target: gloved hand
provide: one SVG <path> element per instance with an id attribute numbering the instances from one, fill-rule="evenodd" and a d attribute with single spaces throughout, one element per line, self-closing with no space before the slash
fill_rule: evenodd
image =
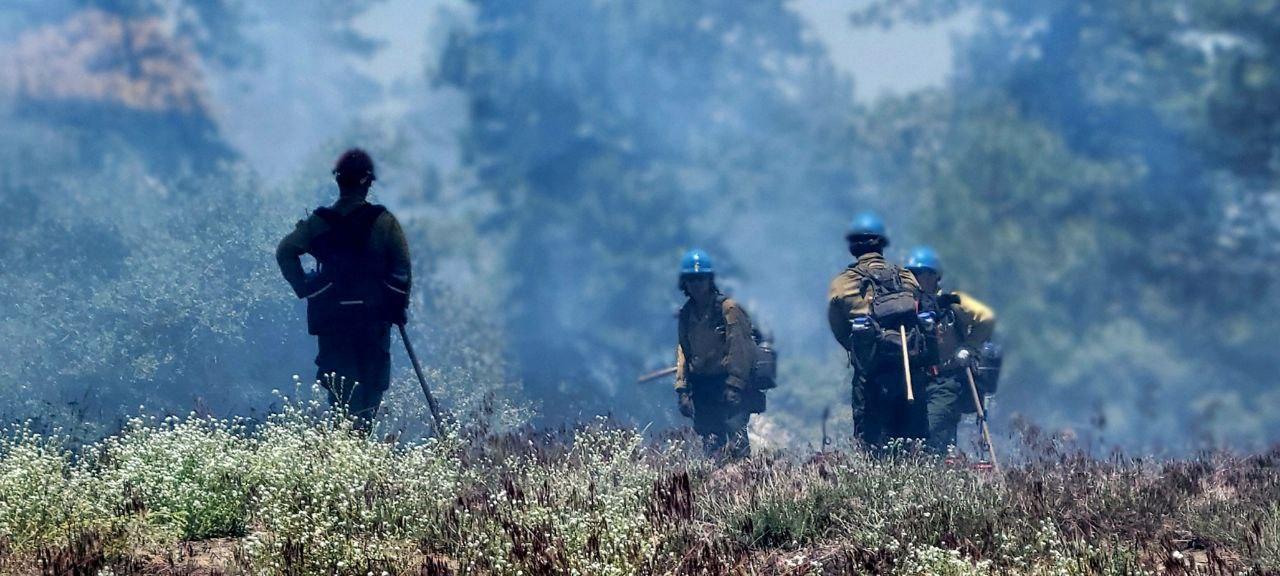
<path id="1" fill-rule="evenodd" d="M 850 326 L 851 330 L 850 335 L 852 342 L 856 344 L 866 342 L 875 337 L 878 331 L 874 322 L 870 317 L 864 316 L 860 316 L 850 320 Z"/>
<path id="2" fill-rule="evenodd" d="M 681 415 L 687 418 L 694 418 L 694 406 L 691 394 L 686 391 L 680 391 L 678 394 L 678 404 Z"/>
<path id="3" fill-rule="evenodd" d="M 957 368 L 963 368 L 974 367 L 976 364 L 976 356 L 973 351 L 966 347 L 960 347 L 957 351 L 954 358 L 954 363 Z"/>
<path id="4" fill-rule="evenodd" d="M 331 286 L 332 282 L 323 276 L 318 272 L 313 271 L 305 273 L 303 284 L 300 290 L 295 290 L 299 299 L 309 299 L 319 294 L 327 289 Z"/>
<path id="5" fill-rule="evenodd" d="M 937 314 L 931 311 L 923 312 L 917 314 L 920 327 L 926 332 L 932 333 L 936 329 L 937 323 Z"/>
<path id="6" fill-rule="evenodd" d="M 391 323 L 403 326 L 407 321 L 407 311 L 409 304 L 409 286 L 406 280 L 394 277 L 384 280 L 384 310 L 383 314 Z"/>
<path id="7" fill-rule="evenodd" d="M 407 322 L 407 313 L 408 309 L 407 307 L 393 306 L 387 312 L 387 318 L 389 322 L 398 326 L 404 326 Z"/>
<path id="8" fill-rule="evenodd" d="M 732 386 L 725 386 L 723 394 L 723 401 L 727 407 L 733 408 L 739 406 L 742 401 L 741 391 L 739 389 Z"/>

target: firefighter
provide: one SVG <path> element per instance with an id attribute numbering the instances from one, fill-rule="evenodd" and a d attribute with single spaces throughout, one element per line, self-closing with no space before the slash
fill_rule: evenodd
<path id="1" fill-rule="evenodd" d="M 763 392 L 752 385 L 755 350 L 751 320 L 738 303 L 722 294 L 716 284 L 714 267 L 710 258 L 705 252 L 695 249 L 686 253 L 680 262 L 679 287 L 688 298 L 678 314 L 678 338 L 675 387 L 681 414 L 692 419 L 695 431 L 702 437 L 708 455 L 730 459 L 746 458 L 750 455 L 748 425 L 751 412 L 763 411 Z"/>
<path id="2" fill-rule="evenodd" d="M 936 311 L 935 332 L 937 347 L 937 364 L 928 372 L 926 388 L 928 431 L 926 445 L 931 452 L 944 455 L 955 444 L 958 424 L 962 414 L 975 411 L 965 371 L 978 368 L 980 358 L 989 357 L 995 346 L 989 342 L 995 330 L 996 316 L 991 308 L 965 292 L 942 292 L 943 265 L 935 250 L 927 246 L 920 246 L 911 251 L 905 267 L 915 275 L 921 287 L 923 308 Z M 978 386 L 983 389 L 987 378 L 977 378 Z M 981 395 L 995 390 L 979 389 Z"/>
<path id="3" fill-rule="evenodd" d="M 405 324 L 411 284 L 411 267 L 407 241 L 397 219 L 385 207 L 367 202 L 367 195 L 376 178 L 374 162 L 366 152 L 355 147 L 341 154 L 332 171 L 340 195 L 331 206 L 317 208 L 278 244 L 276 258 L 283 275 L 298 297 L 307 300 L 308 332 L 317 337 L 317 380 L 327 390 L 330 405 L 344 408 L 359 429 L 368 430 L 390 382 L 390 327 Z M 318 270 L 305 273 L 299 256 L 310 253 L 318 263 Z"/>
<path id="4" fill-rule="evenodd" d="M 849 251 L 855 260 L 831 282 L 828 295 L 828 320 L 833 336 L 848 353 L 854 371 L 851 402 L 855 436 L 873 451 L 884 447 L 893 439 L 920 440 L 925 437 L 925 403 L 915 395 L 923 396 L 923 390 L 916 391 L 917 384 L 907 379 L 908 370 L 904 365 L 924 354 L 925 338 L 918 325 L 917 308 L 919 286 L 912 272 L 886 261 L 882 251 L 890 244 L 883 220 L 873 212 L 863 212 L 854 217 L 845 235 Z"/>

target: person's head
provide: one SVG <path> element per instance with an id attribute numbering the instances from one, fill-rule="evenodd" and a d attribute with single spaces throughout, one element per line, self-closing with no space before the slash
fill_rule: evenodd
<path id="1" fill-rule="evenodd" d="M 376 179 L 375 167 L 372 159 L 368 153 L 359 148 L 351 148 L 344 152 L 335 162 L 332 173 L 343 196 L 352 195 L 366 195 L 371 185 Z"/>
<path id="2" fill-rule="evenodd" d="M 848 243 L 850 253 L 857 258 L 871 252 L 881 253 L 889 244 L 885 226 L 883 221 L 875 212 L 865 211 L 856 215 L 851 222 L 845 236 Z"/>
<path id="3" fill-rule="evenodd" d="M 941 260 L 934 249 L 928 246 L 918 246 L 911 251 L 905 267 L 913 273 L 920 285 L 923 292 L 931 294 L 939 290 L 943 272 Z"/>
<path id="4" fill-rule="evenodd" d="M 714 269 L 709 255 L 700 249 L 694 249 L 686 252 L 681 261 L 679 281 L 679 288 L 686 296 L 698 302 L 705 302 L 719 292 L 714 280 Z"/>

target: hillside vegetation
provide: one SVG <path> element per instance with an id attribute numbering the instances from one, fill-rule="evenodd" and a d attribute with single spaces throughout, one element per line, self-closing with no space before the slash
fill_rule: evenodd
<path id="1" fill-rule="evenodd" d="M 914 455 L 909 448 L 878 461 L 855 449 L 812 454 L 758 454 L 748 462 L 719 466 L 697 456 L 686 438 L 646 439 L 641 432 L 600 421 L 568 431 L 497 435 L 470 429 L 415 443 L 357 436 L 345 422 L 322 413 L 319 404 L 291 401 L 282 412 L 259 426 L 200 417 L 136 417 L 120 433 L 72 452 L 58 439 L 14 429 L 0 444 L 0 574 L 846 574 L 992 574 L 1265 573 L 1280 569 L 1280 477 L 1275 453 L 1245 458 L 1217 455 L 1177 461 L 1096 460 L 1063 451 L 1053 439 L 1029 439 L 1022 462 L 997 475 Z"/>

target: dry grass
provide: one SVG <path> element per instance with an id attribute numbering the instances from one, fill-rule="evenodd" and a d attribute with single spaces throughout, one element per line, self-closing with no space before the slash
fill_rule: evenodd
<path id="1" fill-rule="evenodd" d="M 763 453 L 749 461 L 718 467 L 694 454 L 681 439 L 645 440 L 638 432 L 599 422 L 573 430 L 516 434 L 462 433 L 422 443 L 392 444 L 364 438 L 308 406 L 295 406 L 270 422 L 250 429 L 230 423 L 198 419 L 136 422 L 120 435 L 70 454 L 55 440 L 20 431 L 0 445 L 0 572 L 8 574 L 813 574 L 1208 574 L 1273 573 L 1280 569 L 1280 452 L 1245 457 L 1222 454 L 1170 461 L 1101 460 L 1044 448 L 1000 477 L 950 466 L 907 450 L 880 459 L 852 450 L 807 455 Z"/>

